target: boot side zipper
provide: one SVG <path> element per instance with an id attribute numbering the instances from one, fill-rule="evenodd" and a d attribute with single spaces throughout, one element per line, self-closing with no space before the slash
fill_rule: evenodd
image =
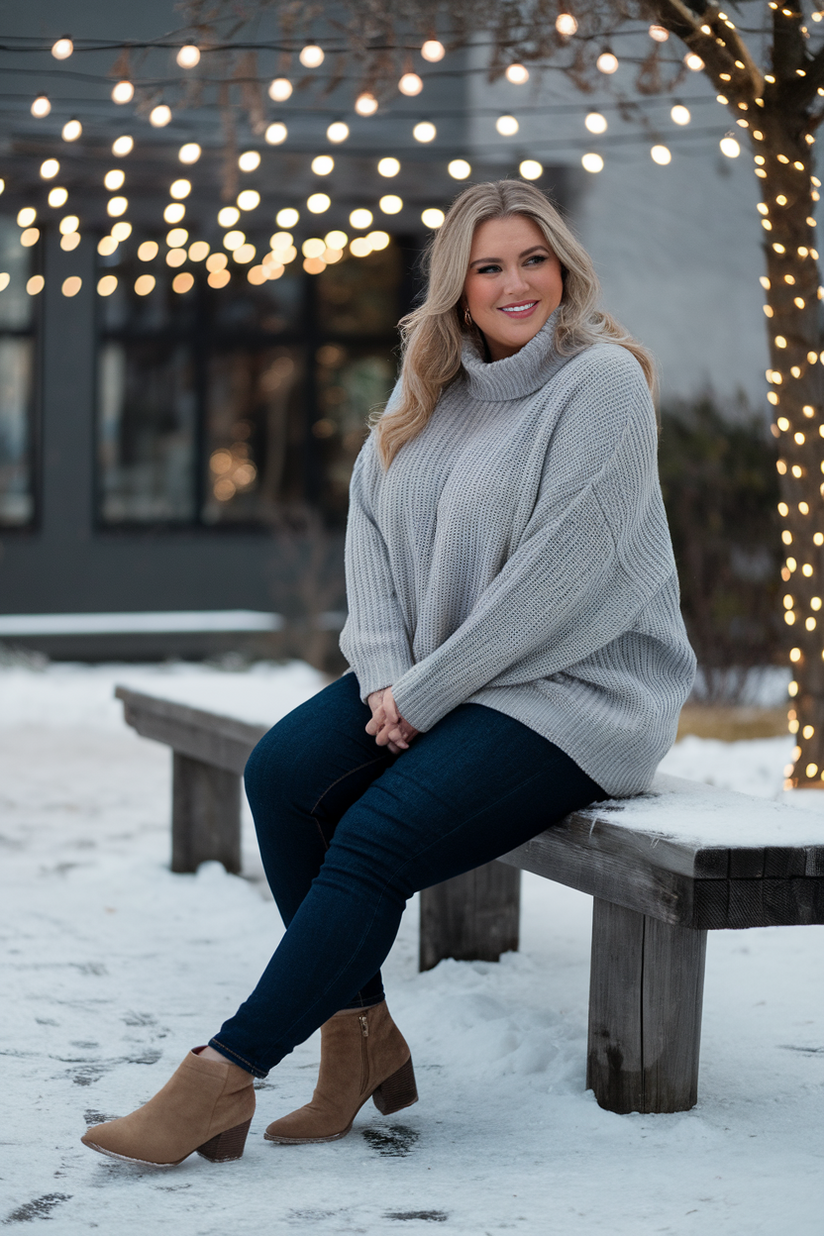
<path id="1" fill-rule="evenodd" d="M 368 1020 L 366 1014 L 361 1014 L 358 1018 L 361 1030 L 361 1049 L 362 1069 L 360 1090 L 362 1094 L 367 1089 L 369 1074 L 369 1067 L 368 1046 L 367 1041 L 369 1033 Z"/>

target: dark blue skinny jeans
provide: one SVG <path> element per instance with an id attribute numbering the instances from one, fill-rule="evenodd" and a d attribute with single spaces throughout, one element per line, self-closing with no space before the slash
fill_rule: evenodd
<path id="1" fill-rule="evenodd" d="M 372 712 L 360 701 L 357 677 L 350 672 L 283 718 L 258 744 L 247 763 L 245 780 L 267 878 L 287 930 L 254 991 L 209 1045 L 260 1078 L 339 1009 L 372 1005 L 383 999 L 380 967 L 393 944 L 407 899 L 418 891 L 479 866 L 518 846 L 574 810 L 606 796 L 599 786 L 556 746 L 513 718 L 479 704 L 462 704 L 395 757 L 364 731 Z"/>

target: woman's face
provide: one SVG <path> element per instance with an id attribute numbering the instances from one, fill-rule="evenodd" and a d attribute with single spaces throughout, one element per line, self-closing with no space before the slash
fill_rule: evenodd
<path id="1" fill-rule="evenodd" d="M 506 218 L 488 220 L 475 228 L 462 303 L 484 335 L 492 361 L 496 361 L 515 354 L 536 335 L 563 299 L 562 268 L 535 222 L 528 217 L 517 215 Z"/>

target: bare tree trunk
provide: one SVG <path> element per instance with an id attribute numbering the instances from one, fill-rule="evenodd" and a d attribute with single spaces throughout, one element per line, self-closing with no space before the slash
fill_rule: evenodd
<path id="1" fill-rule="evenodd" d="M 797 743 L 785 785 L 824 788 L 824 665 L 822 647 L 824 583 L 824 462 L 824 406 L 822 402 L 823 369 L 819 323 L 819 278 L 811 179 L 812 148 L 805 138 L 810 119 L 803 111 L 795 115 L 784 106 L 758 116 L 750 135 L 757 163 L 766 174 L 759 179 L 764 191 L 760 208 L 764 228 L 767 276 L 766 306 L 771 361 L 769 399 L 774 411 L 773 435 L 778 439 L 782 521 L 784 601 L 789 651 L 794 680 L 791 686 L 790 731 L 797 734 Z"/>

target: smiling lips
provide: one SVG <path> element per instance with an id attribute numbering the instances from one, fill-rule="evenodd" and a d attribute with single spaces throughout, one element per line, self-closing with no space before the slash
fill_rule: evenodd
<path id="1" fill-rule="evenodd" d="M 531 315 L 538 303 L 537 299 L 529 302 L 524 302 L 513 305 L 500 307 L 501 311 L 511 318 L 525 318 Z"/>

